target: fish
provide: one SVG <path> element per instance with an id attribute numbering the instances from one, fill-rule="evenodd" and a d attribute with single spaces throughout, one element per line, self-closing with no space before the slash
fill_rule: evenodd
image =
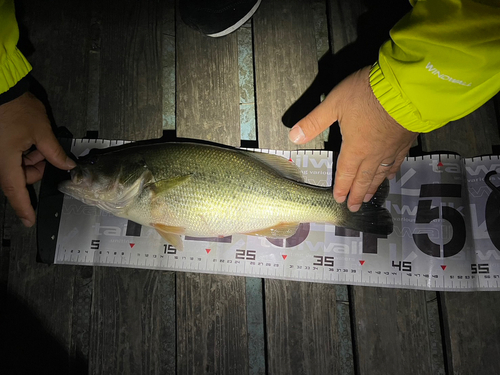
<path id="1" fill-rule="evenodd" d="M 305 183 L 300 170 L 294 163 L 283 157 L 271 154 L 195 142 L 171 142 L 173 143 L 134 144 L 112 147 L 102 150 L 93 150 L 87 155 L 78 159 L 76 167 L 70 171 L 71 179 L 58 184 L 60 191 L 89 205 L 97 207 L 112 214 L 155 229 L 170 244 L 179 250 L 183 249 L 182 236 L 201 237 L 222 237 L 237 234 L 264 236 L 272 238 L 287 238 L 294 235 L 301 223 L 326 223 L 359 231 L 381 235 L 389 235 L 393 229 L 392 216 L 383 205 L 389 192 L 389 185 L 386 179 L 369 202 L 363 203 L 358 212 L 350 212 L 345 202 L 339 205 L 333 198 L 332 187 L 321 187 Z"/>

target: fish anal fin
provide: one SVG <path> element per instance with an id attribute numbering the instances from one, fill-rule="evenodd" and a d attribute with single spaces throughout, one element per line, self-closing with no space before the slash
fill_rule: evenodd
<path id="1" fill-rule="evenodd" d="M 153 223 L 150 225 L 159 233 L 162 238 L 170 244 L 174 246 L 177 250 L 182 251 L 183 249 L 183 242 L 181 236 L 185 231 L 185 229 L 181 227 L 168 226 L 163 224 Z"/>
<path id="2" fill-rule="evenodd" d="M 271 238 L 287 238 L 293 236 L 296 232 L 298 228 L 300 223 L 281 223 L 272 227 L 266 228 L 252 232 L 244 233 L 250 235 L 263 236 Z"/>

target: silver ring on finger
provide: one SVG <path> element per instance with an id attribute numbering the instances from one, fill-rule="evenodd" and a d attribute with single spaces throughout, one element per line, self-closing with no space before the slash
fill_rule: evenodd
<path id="1" fill-rule="evenodd" d="M 395 159 L 393 162 L 389 163 L 381 163 L 380 166 L 383 167 L 392 167 L 395 163 Z"/>

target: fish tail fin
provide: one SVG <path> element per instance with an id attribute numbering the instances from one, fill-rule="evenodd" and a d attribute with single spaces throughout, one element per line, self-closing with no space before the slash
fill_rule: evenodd
<path id="1" fill-rule="evenodd" d="M 390 212 L 383 206 L 387 197 L 388 197 L 390 187 L 387 179 L 385 179 L 369 202 L 363 203 L 360 209 L 356 212 L 352 212 L 348 211 L 347 217 L 341 226 L 362 232 L 383 235 L 388 235 L 392 233 L 393 229 L 393 221 Z"/>

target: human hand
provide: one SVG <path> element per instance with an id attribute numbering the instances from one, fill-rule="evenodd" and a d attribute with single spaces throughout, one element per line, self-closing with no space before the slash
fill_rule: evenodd
<path id="1" fill-rule="evenodd" d="M 55 166 L 61 169 L 71 169 L 76 165 L 65 153 L 52 132 L 49 120 L 46 113 L 44 105 L 29 92 L 17 98 L 0 106 L 0 186 L 18 216 L 26 227 L 31 227 L 35 221 L 35 213 L 31 203 L 26 184 L 32 184 L 42 178 L 46 159 Z M 37 149 L 29 153 L 25 153 L 32 145 L 36 145 Z"/>
<path id="2" fill-rule="evenodd" d="M 369 201 L 379 186 L 386 177 L 392 178 L 399 169 L 413 142 L 419 134 L 407 130 L 400 125 L 387 113 L 373 93 L 369 81 L 370 67 L 365 67 L 346 78 L 330 92 L 324 101 L 293 127 L 289 134 L 290 140 L 295 143 L 302 144 L 309 142 L 332 124 L 338 120 L 342 136 L 342 144 L 337 164 L 334 187 L 334 198 L 339 203 L 343 203 L 348 195 L 348 207 L 353 212 L 359 210 L 361 203 Z M 388 164 L 385 168 L 382 164 Z"/>

